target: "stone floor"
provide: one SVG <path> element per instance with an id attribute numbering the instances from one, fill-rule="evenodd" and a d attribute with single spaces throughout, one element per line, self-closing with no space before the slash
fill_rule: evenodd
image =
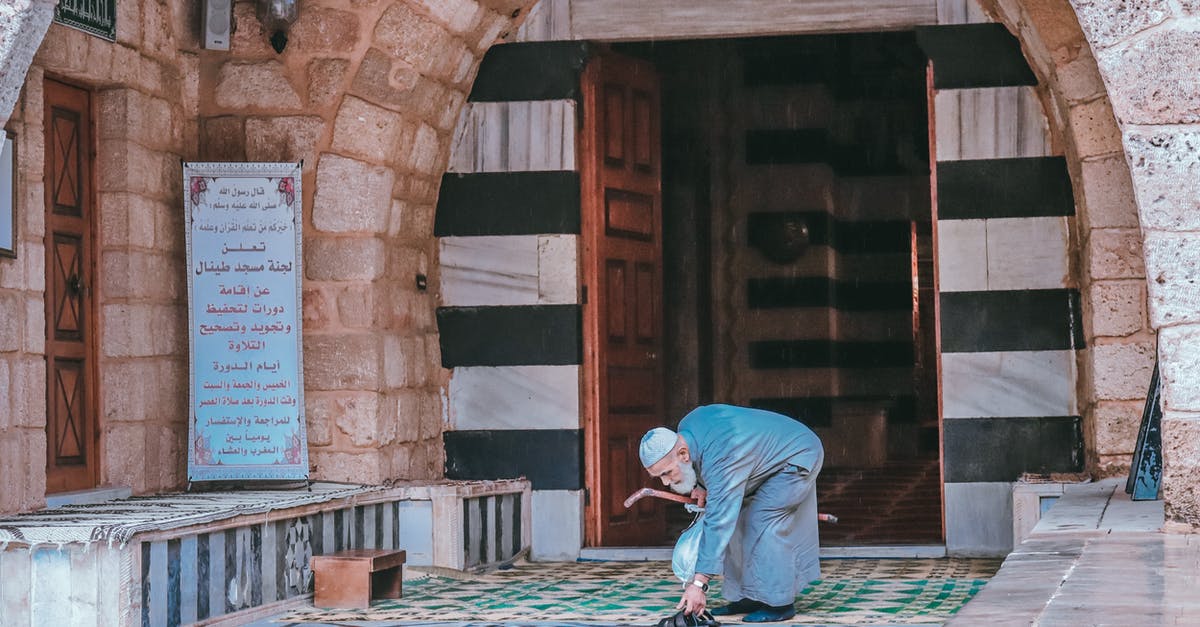
<path id="1" fill-rule="evenodd" d="M 1200 625 L 1200 535 L 1162 533 L 1163 511 L 1162 501 L 1132 502 L 1122 489 L 1123 481 L 1109 480 L 1096 483 L 1072 486 L 1038 523 L 1030 537 L 1011 553 L 993 580 L 946 625 L 953 627 L 1035 625 L 1043 627 L 1177 625 Z"/>

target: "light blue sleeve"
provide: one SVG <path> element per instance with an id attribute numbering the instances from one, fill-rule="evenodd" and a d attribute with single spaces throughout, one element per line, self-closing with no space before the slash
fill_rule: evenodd
<path id="1" fill-rule="evenodd" d="M 730 453 L 713 460 L 706 460 L 703 469 L 704 481 L 707 491 L 707 498 L 702 527 L 702 532 L 695 572 L 716 575 L 722 574 L 724 554 L 735 530 L 753 463 L 752 455 L 738 454 L 742 446 L 729 446 Z"/>

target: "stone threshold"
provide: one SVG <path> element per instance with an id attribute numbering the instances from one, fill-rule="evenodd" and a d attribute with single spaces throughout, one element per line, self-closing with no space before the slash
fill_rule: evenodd
<path id="1" fill-rule="evenodd" d="M 824 546 L 820 548 L 820 559 L 938 559 L 947 557 L 945 545 L 864 545 L 862 546 Z M 638 562 L 645 561 L 671 561 L 672 547 L 586 547 L 581 550 L 580 561 L 595 561 Z"/>

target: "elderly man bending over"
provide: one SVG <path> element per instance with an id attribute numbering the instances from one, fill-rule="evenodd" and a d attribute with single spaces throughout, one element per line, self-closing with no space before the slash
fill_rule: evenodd
<path id="1" fill-rule="evenodd" d="M 638 453 L 649 474 L 679 494 L 691 494 L 705 506 L 694 578 L 686 584 L 680 606 L 685 613 L 698 614 L 705 609 L 708 580 L 719 575 L 725 576 L 723 595 L 730 603 L 711 612 L 715 615 L 747 614 L 745 622 L 776 622 L 794 617 L 794 599 L 805 584 L 820 577 L 815 482 L 823 462 L 823 449 L 818 437 L 803 424 L 785 416 L 767 411 L 726 405 L 708 405 L 693 410 L 680 422 L 678 434 L 664 427 L 652 429 L 643 436 Z"/>

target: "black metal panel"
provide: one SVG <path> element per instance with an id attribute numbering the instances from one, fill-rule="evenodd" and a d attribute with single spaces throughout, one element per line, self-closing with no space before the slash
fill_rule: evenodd
<path id="1" fill-rule="evenodd" d="M 437 309 L 437 315 L 443 367 L 531 365 L 561 365 L 580 364 L 582 351 L 581 310 L 579 305 L 539 305 L 527 306 L 444 307 Z"/>
<path id="2" fill-rule="evenodd" d="M 944 89 L 1036 85 L 1037 79 L 1024 58 L 1019 41 L 1001 24 L 993 23 L 920 27 L 916 29 L 918 45 L 933 62 L 934 89 Z"/>
<path id="3" fill-rule="evenodd" d="M 937 162 L 937 205 L 938 219 L 962 219 L 1067 216 L 1075 214 L 1073 193 L 1065 159 L 1061 157 L 1024 158 L 973 160 Z"/>
<path id="4" fill-rule="evenodd" d="M 801 277 L 797 278 L 775 277 L 750 279 L 747 284 L 748 306 L 753 309 L 806 307 L 832 307 L 840 310 L 869 311 L 890 311 L 911 308 L 912 296 L 911 281 L 873 282 L 838 281 L 823 277 Z"/>
<path id="5" fill-rule="evenodd" d="M 580 190 L 578 173 L 573 171 L 448 174 L 443 176 L 436 209 L 435 236 L 461 236 L 540 234 L 578 234 L 580 230 Z"/>
<path id="6" fill-rule="evenodd" d="M 581 430 L 473 430 L 469 431 L 448 431 L 443 433 L 446 455 L 446 477 L 450 479 L 479 480 L 527 477 L 535 490 L 577 490 L 583 488 L 583 438 Z"/>
<path id="7" fill-rule="evenodd" d="M 944 421 L 944 456 L 945 478 L 946 482 L 1007 482 L 1016 480 L 1022 473 L 1078 472 L 1083 470 L 1083 442 L 1080 416 L 1054 416 L 1050 417 L 1013 417 L 948 419 Z"/>
<path id="8" fill-rule="evenodd" d="M 911 367 L 914 362 L 912 342 L 868 342 L 809 340 L 770 340 L 749 342 L 749 366 L 754 369 L 821 368 L 866 368 Z"/>
<path id="9" fill-rule="evenodd" d="M 1083 334 L 1078 289 L 1061 289 L 961 292 L 948 292 L 940 294 L 942 351 L 948 353 L 1010 351 L 1062 350 L 1084 348 L 1085 342 Z"/>
<path id="10" fill-rule="evenodd" d="M 588 43 L 578 41 L 510 43 L 492 46 L 483 58 L 468 101 L 514 101 L 572 99 L 579 95 L 579 77 L 588 57 Z"/>

